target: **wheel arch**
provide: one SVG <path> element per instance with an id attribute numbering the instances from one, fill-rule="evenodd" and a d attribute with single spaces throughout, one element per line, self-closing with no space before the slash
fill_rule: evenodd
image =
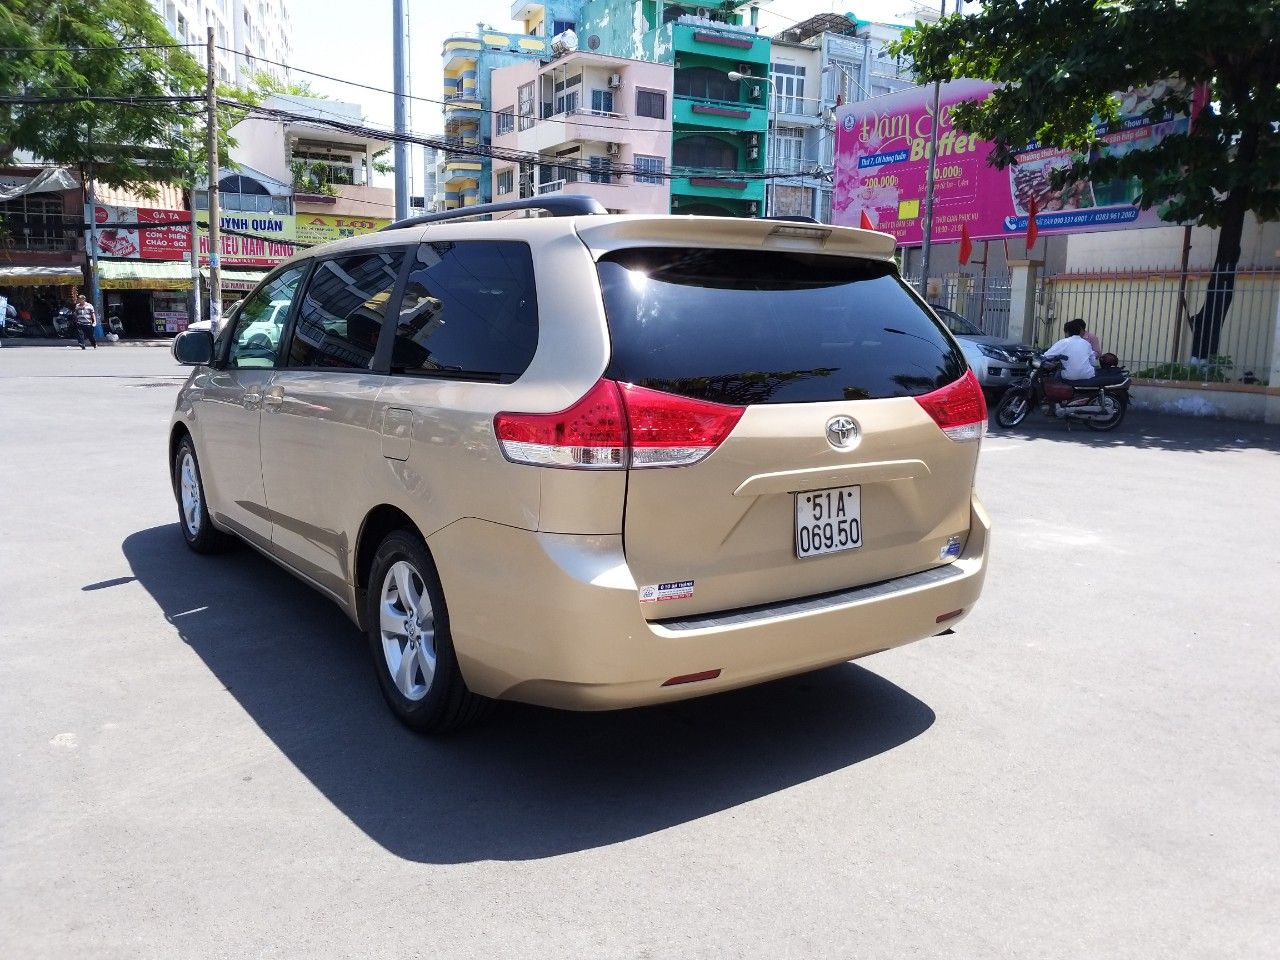
<path id="1" fill-rule="evenodd" d="M 418 535 L 425 542 L 425 538 L 417 524 L 401 509 L 391 504 L 382 503 L 369 510 L 360 525 L 354 554 L 353 575 L 354 597 L 359 626 L 364 629 L 366 597 L 374 557 L 380 544 L 387 535 L 397 529 L 405 529 Z"/>
<path id="2" fill-rule="evenodd" d="M 194 447 L 195 440 L 186 423 L 179 420 L 173 424 L 170 431 L 168 447 L 168 470 L 172 483 L 175 470 L 174 463 L 179 446 L 184 438 L 190 438 Z"/>

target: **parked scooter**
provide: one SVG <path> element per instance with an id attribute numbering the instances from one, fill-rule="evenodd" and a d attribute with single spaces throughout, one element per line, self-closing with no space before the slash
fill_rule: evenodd
<path id="1" fill-rule="evenodd" d="M 1109 431 L 1118 426 L 1123 419 L 1129 402 L 1130 377 L 1127 370 L 1119 366 L 1113 354 L 1106 354 L 1103 359 L 1104 365 L 1095 378 L 1085 381 L 1061 381 L 1054 376 L 1061 367 L 1062 358 L 1035 356 L 1030 375 L 1013 382 L 996 408 L 995 418 L 998 425 L 1007 428 L 1017 427 L 1037 407 L 1046 415 L 1066 420 L 1083 422 L 1094 431 Z"/>
<path id="2" fill-rule="evenodd" d="M 75 327 L 73 311 L 69 306 L 63 306 L 56 311 L 52 319 L 53 330 L 56 336 L 60 338 L 69 339 L 75 336 Z"/>

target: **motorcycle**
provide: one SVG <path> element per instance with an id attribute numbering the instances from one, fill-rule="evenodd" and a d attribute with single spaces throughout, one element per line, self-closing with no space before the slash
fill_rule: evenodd
<path id="1" fill-rule="evenodd" d="M 1129 402 L 1130 375 L 1127 370 L 1117 365 L 1102 368 L 1094 378 L 1084 381 L 1061 381 L 1054 376 L 1061 367 L 1062 357 L 1045 357 L 1038 355 L 1033 359 L 1030 374 L 1013 382 L 995 409 L 995 418 L 998 425 L 1005 428 L 1017 427 L 1036 407 L 1046 415 L 1070 422 L 1077 421 L 1096 431 L 1108 431 L 1117 427 L 1123 419 Z"/>
<path id="2" fill-rule="evenodd" d="M 55 335 L 60 338 L 69 339 L 75 337 L 75 327 L 73 311 L 70 307 L 64 306 L 56 311 L 52 319 L 52 324 Z"/>

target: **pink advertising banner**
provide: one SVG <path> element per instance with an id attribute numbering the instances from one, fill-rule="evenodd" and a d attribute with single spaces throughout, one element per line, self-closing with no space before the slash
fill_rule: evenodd
<path id="1" fill-rule="evenodd" d="M 1042 234 L 1085 232 L 1167 225 L 1153 208 L 1142 212 L 1134 203 L 1138 184 L 1125 180 L 1102 183 L 1071 181 L 1055 191 L 1048 182 L 1052 170 L 1069 165 L 1073 154 L 1032 144 L 1018 154 L 1017 163 L 1001 171 L 986 162 L 992 145 L 954 127 L 951 113 L 957 103 L 985 98 L 995 87 L 987 82 L 963 80 L 942 85 L 939 103 L 939 143 L 935 173 L 934 242 L 958 241 L 965 225 L 972 240 L 1025 236 L 1030 201 L 1036 199 L 1038 232 Z M 833 222 L 858 227 L 864 211 L 876 229 L 893 234 L 901 245 L 922 243 L 928 157 L 932 132 L 932 86 L 924 86 L 838 107 L 837 116 Z M 1112 129 L 1102 131 L 1108 151 L 1115 153 L 1148 148 L 1173 133 L 1185 133 L 1191 124 L 1188 115 L 1169 115 L 1155 122 L 1145 116 L 1154 100 L 1166 93 L 1168 82 L 1120 93 L 1122 118 Z"/>

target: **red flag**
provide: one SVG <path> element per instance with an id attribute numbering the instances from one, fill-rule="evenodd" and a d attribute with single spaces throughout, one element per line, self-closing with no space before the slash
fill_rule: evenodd
<path id="1" fill-rule="evenodd" d="M 1038 205 L 1034 197 L 1028 201 L 1027 209 L 1028 213 L 1028 221 L 1026 239 L 1026 249 L 1028 254 L 1030 254 L 1038 236 L 1038 229 L 1036 217 L 1039 211 Z"/>
<path id="2" fill-rule="evenodd" d="M 860 227 L 865 230 L 875 230 L 875 227 L 872 223 L 865 210 L 865 209 L 861 211 Z"/>
<path id="3" fill-rule="evenodd" d="M 960 265 L 967 265 L 973 251 L 973 244 L 967 228 L 967 224 L 962 224 L 961 235 L 959 247 L 959 261 Z"/>

